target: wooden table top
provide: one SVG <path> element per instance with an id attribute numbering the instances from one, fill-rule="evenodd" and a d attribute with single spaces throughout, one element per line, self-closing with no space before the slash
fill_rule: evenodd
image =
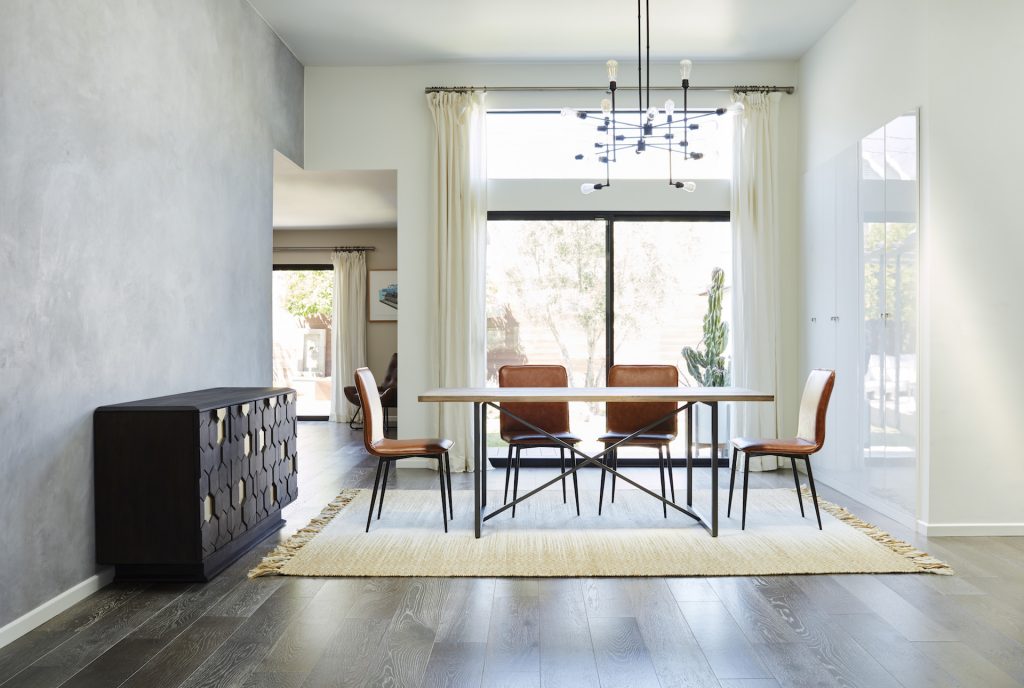
<path id="1" fill-rule="evenodd" d="M 742 401 L 774 401 L 774 395 L 737 387 L 599 387 L 593 388 L 539 387 L 489 387 L 485 388 L 440 388 L 428 390 L 417 397 L 420 402 L 568 402 L 572 401 L 609 402 L 719 402 Z"/>

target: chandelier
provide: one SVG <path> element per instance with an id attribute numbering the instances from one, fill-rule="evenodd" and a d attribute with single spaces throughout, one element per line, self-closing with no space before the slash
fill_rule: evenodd
<path id="1" fill-rule="evenodd" d="M 673 157 L 681 161 L 702 159 L 703 153 L 690 149 L 689 132 L 699 130 L 699 119 L 726 114 L 726 108 L 711 110 L 688 110 L 689 79 L 693 63 L 686 58 L 679 62 L 683 105 L 679 111 L 672 99 L 666 101 L 661 112 L 650 102 L 650 39 L 649 0 L 644 0 L 644 11 L 641 15 L 641 0 L 637 0 L 637 43 L 638 101 L 636 114 L 618 111 L 616 101 L 618 62 L 613 59 L 606 62 L 610 97 L 601 100 L 601 113 L 563 109 L 562 115 L 598 122 L 597 131 L 603 135 L 603 140 L 594 143 L 598 161 L 605 165 L 606 180 L 600 183 L 583 183 L 580 192 L 587 194 L 609 187 L 611 164 L 617 161 L 619 152 L 630 151 L 637 155 L 643 155 L 650 149 L 668 152 L 668 182 L 670 186 L 692 192 L 697 187 L 694 181 L 677 181 L 673 175 Z M 646 62 L 641 59 L 641 39 L 646 37 Z M 645 66 L 647 73 L 646 86 L 642 80 Z M 586 157 L 582 153 L 575 156 L 576 161 Z M 647 27 L 643 31 L 643 19 Z"/>

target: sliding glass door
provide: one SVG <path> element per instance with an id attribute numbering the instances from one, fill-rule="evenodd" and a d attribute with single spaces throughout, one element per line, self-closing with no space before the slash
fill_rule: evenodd
<path id="1" fill-rule="evenodd" d="M 600 386 L 604 384 L 606 365 L 606 222 L 592 219 L 491 220 L 488 224 L 487 271 L 487 384 L 497 385 L 497 369 L 506 364 L 560 364 L 567 369 L 570 386 Z M 602 404 L 570 404 L 571 424 L 574 432 L 584 437 L 595 438 L 605 429 Z M 489 425 L 491 446 L 505 446 L 498 439 L 497 414 Z"/>
<path id="2" fill-rule="evenodd" d="M 731 319 L 731 288 L 732 244 L 730 226 L 725 222 L 706 222 L 682 220 L 638 221 L 620 220 L 613 224 L 613 247 L 614 257 L 612 318 L 614 337 L 613 362 L 619 364 L 673 364 L 679 367 L 681 384 L 695 384 L 681 355 L 682 348 L 688 346 L 699 350 L 703 334 L 703 320 L 708 308 L 708 287 L 713 269 L 720 268 L 725 272 L 725 291 L 722 301 L 722 316 L 727 324 Z M 710 443 L 709 415 L 698 412 L 696 441 L 706 448 Z M 685 456 L 685 438 L 681 437 L 669 447 L 673 457 Z M 728 434 L 723 424 L 722 437 Z M 644 450 L 630 450 L 639 454 Z"/>
<path id="3" fill-rule="evenodd" d="M 273 311 L 273 386 L 294 388 L 297 393 L 297 416 L 309 420 L 327 420 L 330 410 L 332 391 L 332 330 L 333 270 L 330 265 L 313 265 L 309 266 L 274 266 L 272 287 Z"/>
<path id="4" fill-rule="evenodd" d="M 504 364 L 564 364 L 572 386 L 603 386 L 608 367 L 614 363 L 677 365 L 683 384 L 690 383 L 681 353 L 683 346 L 699 347 L 711 272 L 716 266 L 725 269 L 727 288 L 723 316 L 728 320 L 731 315 L 728 286 L 731 282 L 731 232 L 727 213 L 659 215 L 492 213 L 488 226 L 487 269 L 487 383 L 497 385 L 497 370 Z M 572 431 L 585 438 L 584 451 L 599 449 L 593 439 L 605 431 L 603 404 L 570 404 Z M 490 425 L 489 446 L 501 447 L 496 416 Z M 648 451 L 630 449 L 630 456 L 644 457 Z M 673 456 L 684 456 L 684 446 L 673 447 Z"/>

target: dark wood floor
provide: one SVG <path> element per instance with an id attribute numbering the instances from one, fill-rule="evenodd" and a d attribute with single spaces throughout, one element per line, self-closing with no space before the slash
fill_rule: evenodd
<path id="1" fill-rule="evenodd" d="M 281 537 L 304 525 L 342 487 L 371 487 L 374 467 L 345 425 L 306 422 L 300 426 L 300 500 L 285 511 L 289 526 L 207 585 L 111 585 L 0 651 L 0 684 L 6 687 L 59 686 L 145 687 L 256 686 L 698 686 L 765 688 L 780 686 L 1024 686 L 1024 538 L 920 538 L 902 526 L 824 487 L 822 494 L 954 565 L 957 577 L 922 575 L 797 576 L 700 579 L 246 579 L 245 573 Z M 410 469 L 392 473 L 395 487 L 435 489 L 436 473 Z M 789 472 L 755 475 L 752 487 L 792 486 Z M 455 487 L 470 488 L 468 475 L 455 474 Z M 584 486 L 596 486 L 596 472 L 584 477 Z M 533 469 L 529 483 L 551 471 Z M 654 469 L 632 469 L 653 479 Z M 458 519 L 470 518 L 465 505 Z"/>

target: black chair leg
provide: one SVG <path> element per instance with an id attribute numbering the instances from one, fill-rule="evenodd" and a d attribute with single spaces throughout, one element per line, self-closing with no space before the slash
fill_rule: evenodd
<path id="1" fill-rule="evenodd" d="M 601 515 L 603 506 L 603 498 L 605 487 L 605 480 L 608 472 L 602 469 L 601 474 L 600 482 L 599 499 L 599 509 L 598 514 Z M 605 457 L 609 460 L 610 460 L 610 457 Z"/>
<path id="2" fill-rule="evenodd" d="M 729 491 L 729 495 L 727 513 L 727 517 L 731 517 L 731 507 L 733 499 L 733 494 L 735 482 L 737 457 L 738 457 L 738 449 L 734 448 L 733 450 Z"/>
<path id="3" fill-rule="evenodd" d="M 810 462 L 810 457 L 805 457 L 805 465 L 807 470 L 808 480 L 814 504 L 819 530 L 823 530 L 820 514 L 818 502 L 814 480 Z"/>
<path id="4" fill-rule="evenodd" d="M 519 474 L 521 458 L 521 447 L 517 445 L 515 453 L 515 462 L 513 486 L 513 502 L 517 499 Z M 513 503 L 512 514 L 513 519 L 516 514 L 516 505 Z"/>
<path id="5" fill-rule="evenodd" d="M 566 469 L 565 456 L 565 452 L 564 448 L 560 448 L 560 460 L 561 472 L 564 473 Z M 561 480 L 562 487 L 563 493 L 563 503 L 567 503 L 567 490 L 565 477 L 563 476 Z"/>
<path id="6" fill-rule="evenodd" d="M 444 532 L 448 533 L 448 507 L 446 501 L 446 490 L 445 483 L 444 462 L 443 454 L 437 456 L 438 464 L 439 485 L 440 489 L 442 510 L 442 514 L 444 525 Z"/>
<path id="7" fill-rule="evenodd" d="M 373 491 L 371 497 L 371 505 L 370 503 L 366 528 L 366 532 L 368 533 L 373 514 L 375 502 L 383 467 L 382 465 L 382 461 L 378 460 L 378 464 Z"/>
<path id="8" fill-rule="evenodd" d="M 380 498 L 378 506 L 378 511 L 377 518 L 379 521 L 381 514 L 385 495 L 387 486 L 387 482 L 389 474 L 389 470 L 391 462 L 387 460 L 384 464 L 384 469 L 381 487 Z"/>
<path id="9" fill-rule="evenodd" d="M 802 501 L 802 495 L 798 476 L 798 472 L 796 468 L 796 457 L 791 457 L 791 466 L 799 504 L 802 518 L 806 517 Z"/>
<path id="10" fill-rule="evenodd" d="M 579 496 L 577 472 L 573 472 L 572 476 L 574 488 L 574 492 L 577 515 L 580 516 L 580 509 Z M 577 463 L 575 450 L 570 450 L 570 456 L 573 468 L 576 468 Z"/>
<path id="11" fill-rule="evenodd" d="M 508 456 L 506 470 L 505 488 L 504 493 L 503 505 L 508 503 L 508 492 L 512 466 L 513 450 L 513 446 L 510 444 L 508 448 Z"/>
<path id="12" fill-rule="evenodd" d="M 617 475 L 613 473 L 611 480 L 611 503 L 615 502 L 616 481 Z M 616 473 L 619 469 L 617 449 L 612 450 L 612 466 Z"/>
<path id="13" fill-rule="evenodd" d="M 447 483 L 449 513 L 452 520 L 454 519 L 453 501 L 451 477 L 450 462 L 450 456 L 448 452 L 444 452 L 445 466 L 445 471 Z"/>
<path id="14" fill-rule="evenodd" d="M 351 430 L 362 430 L 362 425 L 357 426 L 355 423 L 356 418 L 358 417 L 361 411 L 361 407 L 356 407 L 355 411 L 353 412 L 352 416 L 348 422 L 348 424 Z"/>
<path id="15" fill-rule="evenodd" d="M 676 498 L 675 494 L 673 470 L 672 461 L 669 446 L 666 444 L 664 448 L 667 464 L 672 501 L 675 502 Z"/>
<path id="16" fill-rule="evenodd" d="M 659 468 L 661 487 L 661 492 L 662 500 L 666 499 L 665 462 L 663 452 L 661 447 L 658 447 Z M 663 501 L 663 512 L 664 518 L 667 518 L 667 504 Z"/>
<path id="17" fill-rule="evenodd" d="M 749 467 L 750 455 L 745 452 L 744 459 L 744 476 L 742 500 L 742 509 L 741 530 L 745 530 L 745 522 L 747 507 L 747 501 L 749 477 Z"/>

